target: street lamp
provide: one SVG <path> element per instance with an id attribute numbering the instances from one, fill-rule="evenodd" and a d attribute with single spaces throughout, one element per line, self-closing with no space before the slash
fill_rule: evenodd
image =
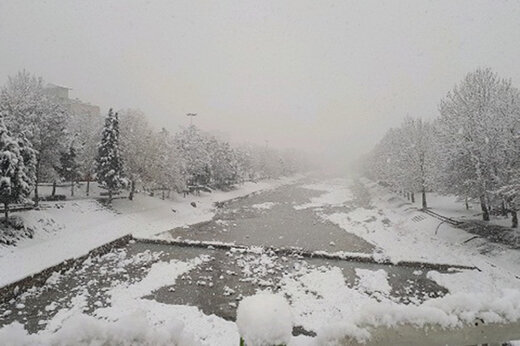
<path id="1" fill-rule="evenodd" d="M 189 117 L 190 117 L 190 126 L 192 126 L 193 122 L 193 117 L 194 117 L 198 114 L 196 113 L 189 113 L 185 114 Z"/>

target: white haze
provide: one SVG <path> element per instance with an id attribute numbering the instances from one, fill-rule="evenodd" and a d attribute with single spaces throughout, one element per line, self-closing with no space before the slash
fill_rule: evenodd
<path id="1" fill-rule="evenodd" d="M 173 130 L 189 121 L 184 113 L 197 112 L 196 124 L 206 130 L 219 132 L 236 142 L 249 141 L 279 147 L 298 147 L 328 157 L 341 157 L 345 162 L 370 149 L 388 127 L 397 126 L 406 115 L 433 118 L 436 114 L 439 101 L 466 73 L 480 66 L 490 67 L 502 76 L 520 81 L 518 62 L 520 55 L 520 1 L 227 1 L 12 1 L 0 0 L 0 82 L 22 68 L 41 76 L 47 81 L 73 88 L 72 96 L 100 105 L 104 113 L 109 108 L 139 108 L 147 114 L 152 124 Z"/>

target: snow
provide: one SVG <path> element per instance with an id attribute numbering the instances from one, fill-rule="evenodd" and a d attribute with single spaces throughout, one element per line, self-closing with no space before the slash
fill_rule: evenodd
<path id="1" fill-rule="evenodd" d="M 394 327 L 403 323 L 418 327 L 431 326 L 439 326 L 445 328 L 459 328 L 471 323 L 478 319 L 482 319 L 487 323 L 503 323 L 515 321 L 520 318 L 520 291 L 511 289 L 504 289 L 496 292 L 497 294 L 459 292 L 428 300 L 422 303 L 400 304 L 384 294 L 375 294 L 357 287 L 351 288 L 345 285 L 345 279 L 340 269 L 336 267 L 329 268 L 325 267 L 302 267 L 300 271 L 283 278 L 281 292 L 289 297 L 296 324 L 317 332 L 317 344 L 327 344 L 333 339 L 349 336 L 361 341 L 365 341 L 370 338 L 370 328 L 379 327 Z M 367 274 L 366 272 L 362 275 L 372 291 L 383 291 L 389 287 L 381 272 Z"/>
<path id="2" fill-rule="evenodd" d="M 515 276 L 520 274 L 520 255 L 518 251 L 482 240 L 478 242 L 464 242 L 474 236 L 464 231 L 445 224 L 440 225 L 438 220 L 422 213 L 395 195 L 376 185 L 364 180 L 364 184 L 372 196 L 371 207 L 345 208 L 345 211 L 324 211 L 323 206 L 337 205 L 338 199 L 331 194 L 339 182 L 335 180 L 329 183 L 323 182 L 319 187 L 324 193 L 313 201 L 312 207 L 317 215 L 336 224 L 348 232 L 356 235 L 376 246 L 373 256 L 395 261 L 415 261 L 476 266 L 479 270 L 452 271 L 448 273 L 428 272 L 427 277 L 450 291 L 445 296 L 405 305 L 393 300 L 387 274 L 384 270 L 374 271 L 356 268 L 358 279 L 356 287 L 347 287 L 340 268 L 314 268 L 303 266 L 299 272 L 287 276 L 283 279 L 281 291 L 289 297 L 295 317 L 295 324 L 317 332 L 318 343 L 326 343 L 347 335 L 362 341 L 370 337 L 369 327 L 387 326 L 391 327 L 401 324 L 408 324 L 417 326 L 436 325 L 446 328 L 461 327 L 478 319 L 491 323 L 505 323 L 518 321 L 520 317 L 520 283 Z M 343 182 L 343 196 L 348 197 L 348 187 L 354 183 L 346 178 Z"/>
<path id="3" fill-rule="evenodd" d="M 348 208 L 326 211 L 323 206 L 339 206 L 352 200 L 351 181 L 345 178 L 310 186 L 323 191 L 323 195 L 314 199 L 311 207 L 318 216 L 336 223 L 346 231 L 355 234 L 376 246 L 374 254 L 359 254 L 339 251 L 328 255 L 387 258 L 393 261 L 423 261 L 477 266 L 480 270 L 451 270 L 447 272 L 414 270 L 413 275 L 424 275 L 449 291 L 446 295 L 404 304 L 394 297 L 387 270 L 355 268 L 356 281 L 351 286 L 340 268 L 332 266 L 313 266 L 302 260 L 294 263 L 293 271 L 285 272 L 280 282 L 269 282 L 269 275 L 280 269 L 279 262 L 284 259 L 261 247 L 233 248 L 226 252 L 239 266 L 243 280 L 252 282 L 266 291 L 240 301 L 237 324 L 212 315 L 208 316 L 195 307 L 163 304 L 150 299 L 142 299 L 159 288 L 169 286 L 174 290 L 176 281 L 182 275 L 206 263 L 211 258 L 202 256 L 186 260 L 157 261 L 151 265 L 145 277 L 138 282 L 117 284 L 109 290 L 111 306 L 97 308 L 90 317 L 83 313 L 86 296 L 78 295 L 71 307 L 61 310 L 37 336 L 30 336 L 17 325 L 13 324 L 0 330 L 0 340 L 12 340 L 20 344 L 80 344 L 85 340 L 105 337 L 122 345 L 145 344 L 147 338 L 160 345 L 167 344 L 192 345 L 196 344 L 223 345 L 238 344 L 239 330 L 248 345 L 276 344 L 283 343 L 290 345 L 329 344 L 348 336 L 364 342 L 369 339 L 371 328 L 399 326 L 405 324 L 419 327 L 438 326 L 445 328 L 460 328 L 479 320 L 489 323 L 506 323 L 520 320 L 520 282 L 515 277 L 520 270 L 520 255 L 497 244 L 465 242 L 471 235 L 423 214 L 399 198 L 374 184 L 363 181 L 372 196 L 371 207 Z M 58 215 L 64 213 L 78 224 L 86 224 L 82 214 L 86 207 L 81 203 L 92 203 L 93 208 L 84 214 L 106 217 L 112 228 L 135 223 L 147 231 L 133 231 L 146 237 L 173 225 L 188 224 L 213 215 L 212 201 L 237 197 L 244 190 L 187 198 L 181 203 L 139 196 L 135 202 L 114 200 L 114 208 L 120 215 L 101 207 L 92 201 L 77 201 L 76 215 L 70 215 L 70 204 L 60 209 L 47 209 Z M 47 236 L 52 240 L 73 232 L 65 220 L 53 215 L 53 220 L 64 227 Z M 157 259 L 148 253 L 137 257 L 116 259 L 123 264 L 129 261 L 145 264 Z M 293 324 L 318 334 L 315 338 L 290 335 Z M 21 243 L 19 250 L 43 243 L 45 231 L 38 231 L 40 238 Z M 96 216 L 86 234 L 97 234 L 100 220 Z M 226 285 L 220 294 L 240 299 L 240 295 Z M 82 322 L 86 329 L 80 333 L 73 332 Z M 60 275 L 49 278 L 50 283 L 60 280 Z M 197 201 L 198 208 L 191 208 L 189 201 Z M 171 216 L 172 205 L 179 211 Z M 268 293 L 266 287 L 275 290 L 276 294 Z M 484 244 L 489 251 L 480 251 Z"/>
<path id="4" fill-rule="evenodd" d="M 391 287 L 388 282 L 388 276 L 386 270 L 380 269 L 375 271 L 366 269 L 356 268 L 355 271 L 359 279 L 358 288 L 362 291 L 369 293 L 379 292 L 387 295 L 391 292 Z"/>
<path id="5" fill-rule="evenodd" d="M 337 212 L 326 213 L 319 207 L 331 204 L 334 199 L 328 199 L 329 191 L 339 184 L 337 179 L 328 184 L 321 183 L 324 193 L 321 197 L 321 203 L 315 206 L 315 213 L 324 219 L 336 224 L 347 232 L 357 235 L 376 247 L 373 255 L 384 259 L 388 259 L 395 263 L 399 261 L 416 261 L 436 263 L 443 263 L 476 266 L 482 269 L 490 266 L 490 261 L 496 266 L 516 275 L 520 275 L 520 253 L 499 244 L 491 244 L 484 240 L 465 242 L 474 236 L 462 230 L 451 226 L 421 212 L 399 197 L 368 181 L 363 182 L 373 196 L 370 209 L 361 207 Z M 343 182 L 346 190 L 353 183 L 347 179 Z M 481 253 L 480 248 L 486 246 L 488 255 Z"/>
<path id="6" fill-rule="evenodd" d="M 135 284 L 119 283 L 108 292 L 111 298 L 110 307 L 99 308 L 88 315 L 83 312 L 88 296 L 86 291 L 74 297 L 69 307 L 62 309 L 48 321 L 45 329 L 35 334 L 29 334 L 17 321 L 0 329 L 0 340 L 7 345 L 78 345 L 115 344 L 124 346 L 135 345 L 226 345 L 235 344 L 239 337 L 236 325 L 213 315 L 209 316 L 202 313 L 197 307 L 163 304 L 142 297 L 165 285 L 174 285 L 177 278 L 208 261 L 208 256 L 201 256 L 185 261 L 172 260 L 168 262 L 160 261 L 153 264 L 145 277 Z M 147 261 L 143 258 L 131 258 L 127 261 Z"/>
<path id="7" fill-rule="evenodd" d="M 186 262 L 176 260 L 172 260 L 169 262 L 158 262 L 153 264 L 150 270 L 145 278 L 137 283 L 127 286 L 121 285 L 109 291 L 112 304 L 116 304 L 122 302 L 123 304 L 130 299 L 136 299 L 151 293 L 155 290 L 162 287 L 175 284 L 175 280 L 180 274 L 185 273 L 205 262 L 210 260 L 209 256 L 201 256 Z"/>
<path id="8" fill-rule="evenodd" d="M 251 206 L 251 207 L 255 209 L 264 210 L 268 210 L 275 206 L 278 203 L 270 202 L 263 202 L 265 203 L 255 204 Z"/>
<path id="9" fill-rule="evenodd" d="M 311 198 L 311 202 L 300 205 L 294 206 L 294 209 L 298 210 L 318 207 L 329 206 L 341 206 L 344 202 L 352 199 L 352 194 L 349 188 L 344 179 L 336 179 L 325 183 L 320 183 L 310 184 L 302 186 L 304 188 L 317 191 L 326 191 L 326 193 L 317 197 Z"/>
<path id="10" fill-rule="evenodd" d="M 279 295 L 264 293 L 260 293 L 244 298 L 240 303 L 237 312 L 237 324 L 240 334 L 243 338 L 246 344 L 252 346 L 266 346 L 273 345 L 288 344 L 291 338 L 292 328 L 292 315 L 290 307 L 286 300 Z"/>
<path id="11" fill-rule="evenodd" d="M 261 181 L 256 183 L 246 182 L 237 189 L 226 192 L 216 191 L 195 196 L 191 195 L 186 198 L 178 197 L 174 200 L 165 200 L 138 194 L 133 201 L 126 199 L 113 200 L 111 211 L 92 199 L 76 200 L 56 203 L 42 202 L 42 209 L 13 213 L 22 218 L 25 225 L 35 230 L 34 239 L 24 239 L 15 246 L 0 246 L 0 287 L 14 282 L 71 258 L 75 258 L 86 254 L 91 250 L 130 233 L 139 238 L 151 237 L 174 228 L 211 220 L 215 214 L 215 203 L 274 188 L 297 181 L 302 176 L 294 176 L 278 179 Z M 196 201 L 197 208 L 193 208 L 190 203 Z"/>

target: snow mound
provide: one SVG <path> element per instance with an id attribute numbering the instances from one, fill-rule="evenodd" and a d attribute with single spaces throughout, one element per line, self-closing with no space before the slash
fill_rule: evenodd
<path id="1" fill-rule="evenodd" d="M 379 292 L 385 294 L 389 294 L 391 290 L 391 287 L 388 282 L 388 276 L 386 270 L 380 269 L 375 271 L 366 269 L 356 268 L 355 270 L 358 277 L 359 281 L 358 287 L 363 291 L 368 293 Z"/>
<path id="2" fill-rule="evenodd" d="M 237 312 L 237 324 L 240 334 L 248 346 L 263 346 L 271 345 L 288 344 L 291 338 L 292 326 L 292 315 L 290 307 L 286 300 L 282 296 L 265 293 L 260 293 L 253 296 L 244 298 L 240 303 Z"/>
<path id="3" fill-rule="evenodd" d="M 181 321 L 175 320 L 165 321 L 166 325 L 153 326 L 140 311 L 135 311 L 114 321 L 96 318 L 83 313 L 72 316 L 64 321 L 60 329 L 54 333 L 41 332 L 37 334 L 29 334 L 22 325 L 16 322 L 0 330 L 0 338 L 7 345 L 25 345 L 30 346 L 39 345 L 77 345 L 81 346 L 102 345 L 111 345 L 132 346 L 142 345 L 146 346 L 159 345 L 199 345 L 200 343 L 195 340 L 192 334 L 184 330 L 184 325 Z"/>

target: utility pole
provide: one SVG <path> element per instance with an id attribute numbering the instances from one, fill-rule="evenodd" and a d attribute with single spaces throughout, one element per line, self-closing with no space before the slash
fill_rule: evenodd
<path id="1" fill-rule="evenodd" d="M 193 124 L 193 117 L 197 116 L 197 113 L 188 113 L 186 114 L 189 118 L 190 116 L 190 126 L 194 125 Z"/>

